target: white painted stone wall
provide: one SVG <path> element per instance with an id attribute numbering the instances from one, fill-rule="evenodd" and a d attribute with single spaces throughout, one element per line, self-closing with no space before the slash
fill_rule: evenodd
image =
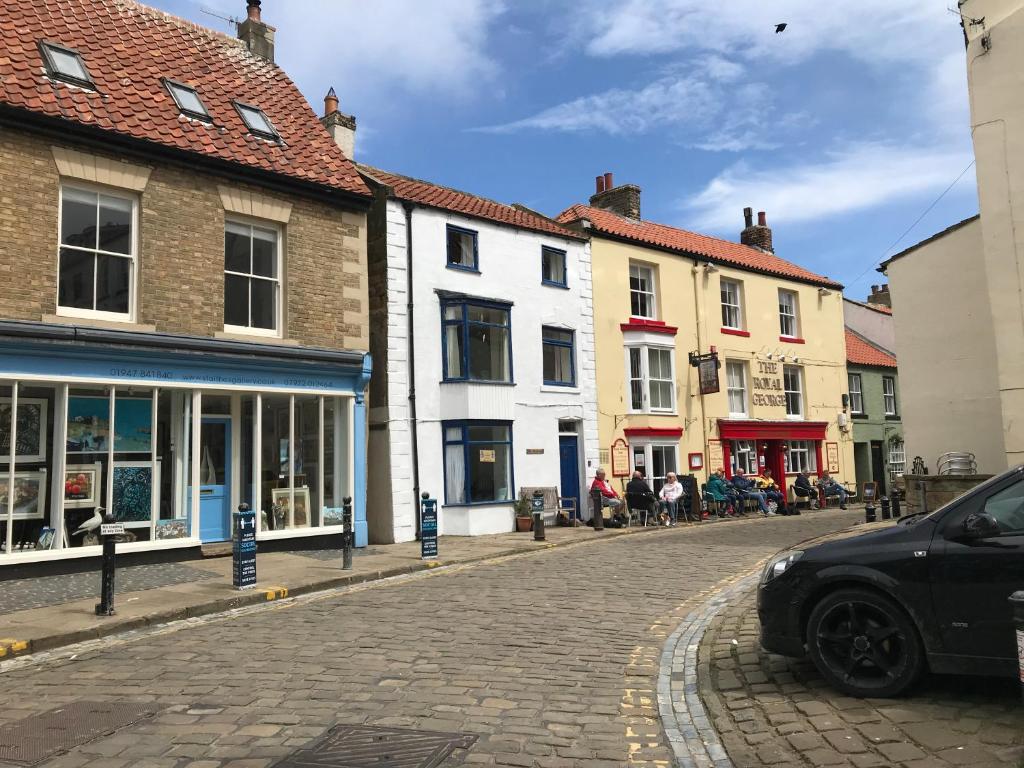
<path id="1" fill-rule="evenodd" d="M 523 486 L 560 486 L 559 419 L 580 420 L 580 490 L 585 503 L 587 480 L 598 464 L 597 414 L 590 251 L 589 243 L 514 228 L 438 210 L 416 207 L 412 215 L 414 267 L 415 347 L 420 488 L 439 500 L 439 529 L 443 535 L 476 535 L 511 531 L 514 524 L 513 504 L 454 506 L 445 505 L 442 433 L 442 421 L 462 419 L 513 419 L 513 471 L 516 491 Z M 409 381 L 405 212 L 399 200 L 387 202 L 388 322 L 388 402 L 373 411 L 377 421 L 387 421 L 390 431 L 390 465 L 395 541 L 414 540 L 415 530 L 408 390 Z M 442 382 L 441 316 L 438 289 L 463 293 L 476 298 L 510 302 L 514 386 Z M 577 388 L 543 386 L 541 328 L 547 324 L 575 329 Z M 446 268 L 446 224 L 477 230 L 480 274 Z M 541 249 L 544 244 L 567 252 L 568 290 L 541 285 Z M 543 454 L 527 454 L 527 449 L 543 449 Z"/>

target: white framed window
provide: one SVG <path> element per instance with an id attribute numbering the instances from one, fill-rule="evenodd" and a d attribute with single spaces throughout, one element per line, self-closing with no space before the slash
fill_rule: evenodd
<path id="1" fill-rule="evenodd" d="M 756 475 L 759 471 L 755 443 L 752 441 L 732 441 L 731 461 L 733 474 Z"/>
<path id="2" fill-rule="evenodd" d="M 738 282 L 722 278 L 720 285 L 722 312 L 722 326 L 727 328 L 741 330 L 743 326 L 742 319 L 741 286 Z"/>
<path id="3" fill-rule="evenodd" d="M 675 412 L 674 349 L 670 347 L 648 346 L 631 346 L 626 348 L 626 365 L 631 412 Z"/>
<path id="4" fill-rule="evenodd" d="M 629 269 L 631 316 L 650 319 L 657 318 L 656 310 L 654 270 L 650 267 L 637 264 L 630 264 Z"/>
<path id="5" fill-rule="evenodd" d="M 787 418 L 803 418 L 804 412 L 802 386 L 802 369 L 797 366 L 785 365 L 783 371 L 783 381 L 785 394 Z"/>
<path id="6" fill-rule="evenodd" d="M 634 443 L 631 447 L 632 451 L 633 469 L 642 471 L 648 484 L 657 495 L 665 483 L 667 472 L 679 472 L 677 454 L 678 446 L 674 443 Z"/>
<path id="7" fill-rule="evenodd" d="M 748 401 L 747 392 L 747 378 L 746 373 L 747 367 L 745 363 L 737 361 L 726 361 L 726 368 L 727 388 L 729 411 L 730 417 L 747 417 L 748 413 L 747 406 Z"/>
<path id="8" fill-rule="evenodd" d="M 57 313 L 62 315 L 131 321 L 135 313 L 137 273 L 137 236 L 138 202 L 134 196 L 95 189 L 86 186 L 62 185 L 60 191 L 58 293 Z"/>
<path id="9" fill-rule="evenodd" d="M 791 473 L 803 472 L 812 474 L 817 472 L 816 460 L 817 461 L 816 447 L 813 441 L 790 441 L 785 455 L 786 461 L 786 472 Z"/>
<path id="10" fill-rule="evenodd" d="M 797 296 L 795 292 L 783 289 L 778 289 L 779 303 L 780 335 L 786 337 L 795 338 L 799 338 L 799 332 L 797 314 Z"/>
<path id="11" fill-rule="evenodd" d="M 897 481 L 905 472 L 905 449 L 903 441 L 890 441 L 889 448 L 889 465 L 888 469 L 891 483 Z"/>
<path id="12" fill-rule="evenodd" d="M 267 224 L 258 224 L 236 219 L 228 219 L 225 224 L 225 247 L 224 322 L 225 330 L 240 333 L 269 336 L 281 336 L 281 272 L 281 234 L 279 229 Z"/>
<path id="13" fill-rule="evenodd" d="M 848 376 L 848 385 L 850 410 L 852 414 L 862 415 L 864 412 L 862 388 L 862 380 L 860 374 L 850 373 Z"/>
<path id="14" fill-rule="evenodd" d="M 897 415 L 897 409 L 895 385 L 895 378 L 886 376 L 882 378 L 883 392 L 884 412 L 886 416 L 893 416 Z"/>

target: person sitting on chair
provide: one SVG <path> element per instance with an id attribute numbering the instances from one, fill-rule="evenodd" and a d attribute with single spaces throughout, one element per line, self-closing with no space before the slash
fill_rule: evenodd
<path id="1" fill-rule="evenodd" d="M 755 499 L 763 516 L 774 516 L 767 504 L 767 498 L 763 492 L 757 490 L 753 482 L 741 473 L 737 473 L 732 480 L 732 485 L 739 493 L 741 498 L 746 499 Z"/>
<path id="2" fill-rule="evenodd" d="M 773 478 L 771 469 L 766 467 L 760 476 L 755 479 L 755 484 L 758 489 L 763 492 L 768 500 L 776 502 L 778 510 L 784 515 L 788 515 L 789 511 L 787 507 L 785 496 L 781 491 Z"/>
<path id="3" fill-rule="evenodd" d="M 840 509 L 844 510 L 847 509 L 846 503 L 848 494 L 848 491 L 831 477 L 827 471 L 822 473 L 818 481 L 818 486 L 823 492 L 826 498 L 831 497 L 838 497 L 840 502 Z"/>
<path id="4" fill-rule="evenodd" d="M 675 526 L 678 514 L 678 503 L 684 492 L 683 486 L 678 480 L 675 472 L 667 472 L 666 481 L 659 493 L 659 505 L 661 509 L 660 520 L 664 525 Z"/>
<path id="5" fill-rule="evenodd" d="M 602 499 L 602 507 L 616 509 L 622 506 L 622 500 L 609 482 L 605 479 L 606 475 L 604 470 L 600 468 L 596 470 L 595 477 L 591 486 L 591 491 L 596 489 L 601 491 Z"/>
<path id="6" fill-rule="evenodd" d="M 808 499 L 809 509 L 818 509 L 817 496 L 809 477 L 806 472 L 799 472 L 794 482 L 794 492 L 798 499 L 804 498 Z"/>
<path id="7" fill-rule="evenodd" d="M 719 516 L 723 516 L 721 510 L 724 506 L 725 514 L 738 514 L 739 498 L 738 492 L 725 479 L 724 470 L 720 469 L 710 475 L 705 490 L 712 500 L 718 504 L 720 509 Z"/>
<path id="8" fill-rule="evenodd" d="M 648 511 L 651 517 L 656 516 L 657 504 L 657 497 L 646 482 L 642 471 L 636 470 L 627 484 L 625 490 L 628 508 Z"/>

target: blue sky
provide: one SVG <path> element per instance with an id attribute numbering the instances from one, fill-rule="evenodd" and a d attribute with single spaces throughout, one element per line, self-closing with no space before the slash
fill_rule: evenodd
<path id="1" fill-rule="evenodd" d="M 326 89 L 336 87 L 343 111 L 357 115 L 357 160 L 508 202 L 520 202 L 552 215 L 593 193 L 595 175 L 608 171 L 643 188 L 643 218 L 737 240 L 745 205 L 768 212 L 777 254 L 847 284 L 847 295 L 861 299 L 881 278 L 873 269 L 894 242 L 968 166 L 972 159 L 962 33 L 945 0 L 771 0 L 618 0 L 428 0 L 264 0 L 263 19 L 277 27 L 277 58 L 319 112 Z M 893 250 L 899 250 L 978 211 L 972 168 Z M 154 5 L 225 32 L 229 23 L 202 12 L 203 7 L 225 16 L 244 17 L 245 0 L 149 0 Z M 778 21 L 790 25 L 781 35 L 773 31 Z"/>

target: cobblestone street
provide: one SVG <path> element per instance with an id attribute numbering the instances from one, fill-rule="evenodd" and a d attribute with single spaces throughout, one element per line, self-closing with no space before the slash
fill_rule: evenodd
<path id="1" fill-rule="evenodd" d="M 831 511 L 801 516 L 663 530 L 436 571 L 187 622 L 37 657 L 13 660 L 0 677 L 1 725 L 78 700 L 152 702 L 160 710 L 155 717 L 52 759 L 46 766 L 262 768 L 308 744 L 335 722 L 474 734 L 480 738 L 468 752 L 456 752 L 450 763 L 590 767 L 675 765 L 673 752 L 663 732 L 656 692 L 665 642 L 684 618 L 722 585 L 742 577 L 764 557 L 803 538 L 850 524 L 858 514 Z M 738 724 L 723 739 L 736 766 L 762 765 L 758 745 L 729 735 L 747 731 Z M 731 604 L 712 625 L 715 634 L 737 621 L 745 644 L 753 640 L 748 603 Z M 1004 722 L 988 715 L 977 720 L 979 732 Z M 927 693 L 930 699 L 954 696 L 951 686 Z M 847 759 L 848 749 L 841 759 L 855 765 L 900 764 Z M 860 720 L 880 726 L 903 722 L 895 714 L 884 721 Z M 855 703 L 839 700 L 838 710 L 856 709 Z M 889 703 L 895 712 L 908 710 L 904 703 Z M 816 691 L 806 697 L 815 701 L 828 692 Z M 907 725 L 900 732 L 918 738 Z"/>

